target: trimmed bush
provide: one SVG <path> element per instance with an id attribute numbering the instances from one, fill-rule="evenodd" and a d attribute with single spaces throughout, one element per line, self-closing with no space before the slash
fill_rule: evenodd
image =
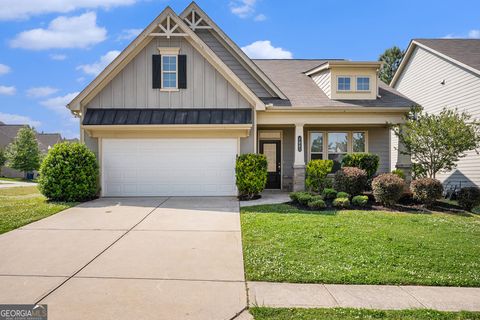
<path id="1" fill-rule="evenodd" d="M 337 198 L 333 200 L 332 204 L 334 207 L 341 208 L 348 208 L 350 206 L 350 202 L 348 198 Z"/>
<path id="2" fill-rule="evenodd" d="M 309 202 L 313 200 L 314 196 L 313 195 L 309 193 L 303 192 L 304 193 L 299 193 L 297 197 L 298 201 L 298 203 L 304 206 L 307 206 Z"/>
<path id="3" fill-rule="evenodd" d="M 334 184 L 334 188 L 338 191 L 345 192 L 351 194 L 359 194 L 365 191 L 366 186 L 368 177 L 365 170 L 354 167 L 344 167 L 335 173 Z"/>
<path id="4" fill-rule="evenodd" d="M 322 209 L 326 208 L 326 204 L 325 204 L 324 200 L 320 199 L 315 199 L 317 200 L 312 200 L 308 203 L 308 207 L 312 209 Z"/>
<path id="5" fill-rule="evenodd" d="M 333 165 L 333 160 L 311 160 L 306 167 L 306 178 L 305 182 L 308 189 L 315 192 L 320 192 L 325 188 L 327 183 L 326 178 L 328 174 L 332 171 Z"/>
<path id="6" fill-rule="evenodd" d="M 372 184 L 372 190 L 376 201 L 388 206 L 396 203 L 400 198 L 402 196 L 405 184 L 403 179 L 394 174 L 390 173 L 385 173 L 387 174 L 382 174 L 373 179 Z"/>
<path id="7" fill-rule="evenodd" d="M 338 192 L 337 194 L 337 198 L 350 198 L 350 194 L 349 194 L 345 192 Z"/>
<path id="8" fill-rule="evenodd" d="M 366 207 L 368 203 L 368 196 L 362 195 L 357 195 L 352 198 L 352 204 L 355 206 L 362 207 Z"/>
<path id="9" fill-rule="evenodd" d="M 88 149 L 84 144 L 76 143 L 61 143 L 55 145 L 48 153 L 44 159 L 40 167 L 40 177 L 38 183 L 39 189 L 42 194 L 50 200 L 63 201 L 86 201 L 95 198 L 99 189 L 98 186 L 98 180 L 99 170 L 96 158 L 93 152 Z"/>
<path id="10" fill-rule="evenodd" d="M 298 196 L 300 192 L 291 192 L 289 195 L 289 196 L 292 201 L 292 202 L 297 203 L 298 203 Z"/>
<path id="11" fill-rule="evenodd" d="M 436 200 L 442 197 L 443 190 L 443 186 L 440 181 L 432 178 L 421 178 L 411 182 L 410 187 L 414 199 L 428 206 L 432 205 Z"/>
<path id="12" fill-rule="evenodd" d="M 464 209 L 470 211 L 475 207 L 480 205 L 480 188 L 476 187 L 463 187 L 459 192 L 457 198 L 459 205 Z"/>
<path id="13" fill-rule="evenodd" d="M 337 191 L 334 189 L 330 188 L 326 188 L 322 191 L 322 195 L 324 199 L 329 200 L 335 199 L 337 196 Z"/>
<path id="14" fill-rule="evenodd" d="M 405 175 L 403 171 L 399 169 L 395 169 L 390 173 L 394 174 L 403 179 L 405 179 Z"/>
<path id="15" fill-rule="evenodd" d="M 368 178 L 369 179 L 373 177 L 377 171 L 379 166 L 379 156 L 375 154 L 367 153 L 355 153 L 351 154 L 347 154 L 343 157 L 342 162 L 342 167 L 355 167 L 360 169 L 365 170 Z"/>
<path id="16" fill-rule="evenodd" d="M 237 157 L 236 164 L 236 184 L 241 198 L 249 200 L 253 198 L 264 190 L 267 180 L 267 160 L 264 154 L 255 154 L 251 153 L 249 154 L 244 154 Z"/>

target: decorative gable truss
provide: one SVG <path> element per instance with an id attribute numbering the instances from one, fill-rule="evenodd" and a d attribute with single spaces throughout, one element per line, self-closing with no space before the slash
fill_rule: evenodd
<path id="1" fill-rule="evenodd" d="M 169 39 L 172 37 L 187 37 L 190 35 L 189 34 L 182 32 L 181 28 L 179 28 L 179 24 L 172 19 L 170 15 L 168 15 L 165 20 L 158 24 L 156 29 L 149 34 L 149 36 L 158 36 L 163 37 L 163 36 Z"/>
<path id="2" fill-rule="evenodd" d="M 189 13 L 188 13 L 184 15 L 184 20 L 190 28 L 194 31 L 198 29 L 212 29 L 212 27 L 205 21 L 195 9 L 196 8 L 192 8 Z"/>

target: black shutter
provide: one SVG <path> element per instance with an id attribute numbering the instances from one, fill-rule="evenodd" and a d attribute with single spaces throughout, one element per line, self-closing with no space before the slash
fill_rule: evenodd
<path id="1" fill-rule="evenodd" d="M 186 66 L 187 56 L 185 55 L 178 55 L 178 88 L 181 89 L 186 89 L 187 87 L 187 64 Z"/>
<path id="2" fill-rule="evenodd" d="M 161 55 L 152 55 L 152 88 L 156 89 L 160 89 L 161 87 Z"/>

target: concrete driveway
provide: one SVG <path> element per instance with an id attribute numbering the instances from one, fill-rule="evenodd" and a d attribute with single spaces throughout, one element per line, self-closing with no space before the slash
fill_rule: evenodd
<path id="1" fill-rule="evenodd" d="M 48 303 L 49 319 L 231 319 L 247 305 L 246 298 L 240 230 L 239 205 L 235 198 L 221 197 L 190 198 L 184 197 L 167 198 L 103 198 L 83 204 L 0 236 L 0 288 L 0 303 Z"/>

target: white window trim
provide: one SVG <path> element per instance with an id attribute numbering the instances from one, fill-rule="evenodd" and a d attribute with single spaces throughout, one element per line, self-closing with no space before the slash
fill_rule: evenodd
<path id="1" fill-rule="evenodd" d="M 366 92 L 371 92 L 371 88 L 372 84 L 371 77 L 367 75 L 359 75 L 355 77 L 355 88 L 356 92 L 362 92 L 368 93 Z M 359 89 L 358 86 L 358 78 L 367 78 L 369 82 L 369 89 L 367 90 Z"/>
<path id="2" fill-rule="evenodd" d="M 353 81 L 354 77 L 350 75 L 337 75 L 336 80 L 336 91 L 339 92 L 352 92 L 352 88 L 354 84 Z M 348 90 L 343 90 L 339 89 L 339 78 L 349 78 L 350 80 L 350 89 Z"/>
<path id="3" fill-rule="evenodd" d="M 178 56 L 180 52 L 180 48 L 176 47 L 158 47 L 157 49 L 159 52 L 161 56 L 161 86 L 160 91 L 168 92 L 172 92 L 179 91 L 178 86 Z M 176 76 L 176 85 L 175 87 L 163 88 L 163 77 L 164 73 L 163 68 L 163 57 L 166 56 L 175 56 L 176 58 L 176 68 L 175 72 Z M 169 72 L 172 73 L 174 72 Z"/>
<path id="4" fill-rule="evenodd" d="M 323 133 L 323 148 L 322 157 L 324 160 L 327 159 L 329 154 L 328 149 L 328 133 L 347 133 L 347 152 L 341 154 L 365 153 L 369 153 L 368 134 L 368 130 L 343 130 L 345 131 L 339 130 L 328 131 L 322 130 L 309 130 L 307 138 L 308 145 L 307 143 L 308 151 L 308 155 L 307 157 L 308 161 L 311 161 L 311 154 L 312 156 L 311 147 L 311 133 Z M 361 152 L 353 152 L 353 134 L 358 132 L 362 132 L 365 136 L 365 151 Z M 321 154 L 317 152 L 313 154 Z"/>

